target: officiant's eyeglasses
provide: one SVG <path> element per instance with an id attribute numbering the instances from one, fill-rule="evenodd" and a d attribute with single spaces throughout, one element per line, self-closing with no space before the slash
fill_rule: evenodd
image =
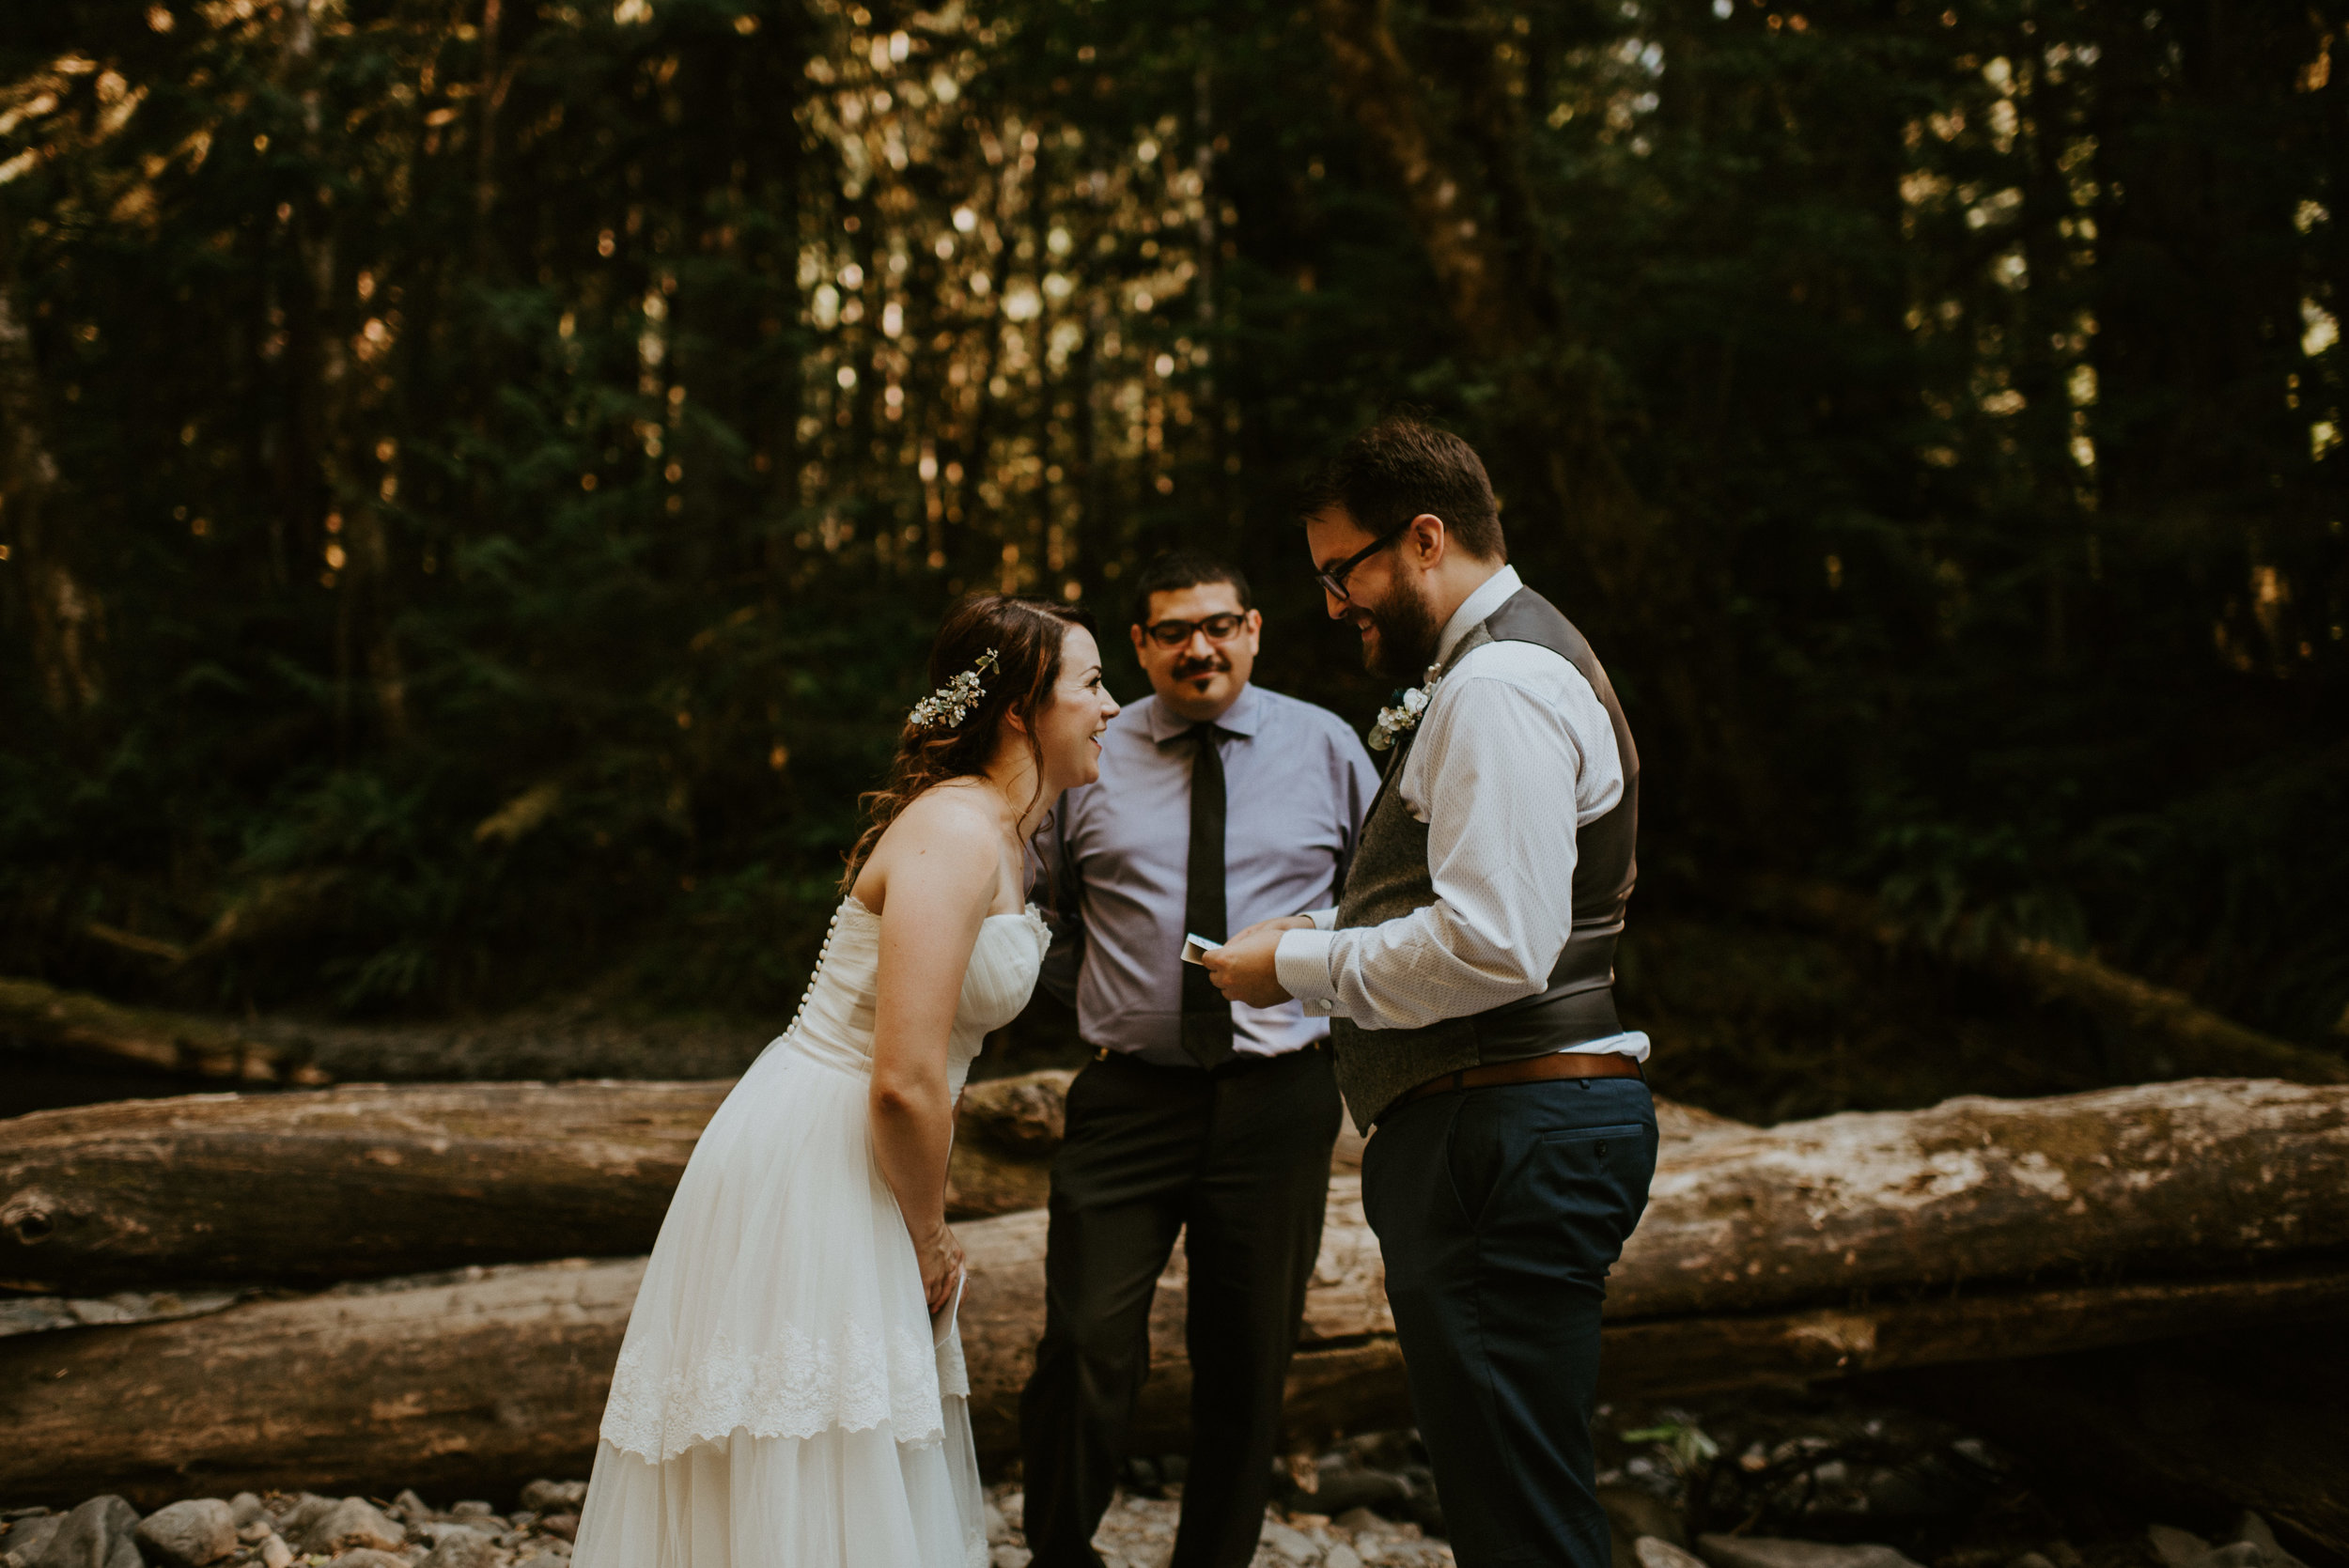
<path id="1" fill-rule="evenodd" d="M 1346 584 L 1351 573 L 1357 567 L 1393 541 L 1409 528 L 1410 522 L 1407 521 L 1382 535 L 1361 551 L 1332 567 L 1316 569 L 1314 575 L 1321 586 L 1331 596 L 1342 600 L 1349 598 Z"/>
<path id="2" fill-rule="evenodd" d="M 1150 624 L 1143 629 L 1151 640 L 1161 647 L 1174 648 L 1189 643 L 1195 632 L 1203 632 L 1211 643 L 1219 644 L 1231 640 L 1242 628 L 1246 617 L 1242 613 L 1221 613 L 1198 621 L 1168 619 Z"/>

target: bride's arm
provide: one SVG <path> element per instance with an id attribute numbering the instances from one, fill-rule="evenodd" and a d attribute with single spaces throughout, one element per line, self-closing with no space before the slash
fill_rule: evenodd
<path id="1" fill-rule="evenodd" d="M 943 1305 L 959 1271 L 962 1251 L 944 1222 L 944 1193 L 954 1112 L 946 1079 L 950 1034 L 971 954 L 999 880 L 998 826 L 962 800 L 934 795 L 907 808 L 874 858 L 883 884 L 874 1038 L 874 1070 L 869 1101 L 874 1150 L 915 1247 L 927 1301 L 933 1312 Z"/>

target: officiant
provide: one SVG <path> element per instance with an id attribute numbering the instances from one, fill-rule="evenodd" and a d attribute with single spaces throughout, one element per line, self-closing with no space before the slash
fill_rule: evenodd
<path id="1" fill-rule="evenodd" d="M 1187 933 L 1216 939 L 1267 918 L 1334 901 L 1377 780 L 1362 743 L 1336 714 L 1252 684 L 1263 624 L 1239 569 L 1201 552 L 1180 551 L 1147 565 L 1134 584 L 1131 641 L 1153 691 L 1110 723 L 1097 783 L 1066 794 L 1036 840 L 1055 937 L 1041 983 L 1074 1007 L 1092 1058 L 1068 1090 L 1065 1140 L 1050 1174 L 1045 1332 L 1020 1407 L 1026 1537 L 1037 1568 L 1098 1568 L 1091 1540 L 1122 1472 L 1132 1415 L 1148 1366 L 1148 1317 L 1156 1284 L 1180 1233 L 1188 1263 L 1192 1436 L 1173 1568 L 1240 1568 L 1253 1558 L 1269 1493 L 1284 1380 L 1319 1243 L 1340 1102 L 1328 1051 L 1329 1023 L 1297 1004 L 1233 1005 L 1180 954 Z"/>

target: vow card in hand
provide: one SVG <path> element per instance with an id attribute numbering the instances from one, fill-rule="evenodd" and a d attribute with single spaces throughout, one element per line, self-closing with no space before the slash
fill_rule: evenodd
<path id="1" fill-rule="evenodd" d="M 1182 962 L 1204 966 L 1204 954 L 1219 949 L 1221 943 L 1194 934 L 1187 934 L 1181 955 Z"/>

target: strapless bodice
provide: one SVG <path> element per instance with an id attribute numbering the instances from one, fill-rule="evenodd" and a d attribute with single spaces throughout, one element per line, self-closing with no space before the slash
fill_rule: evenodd
<path id="1" fill-rule="evenodd" d="M 835 911 L 799 1013 L 784 1038 L 806 1053 L 841 1067 L 867 1074 L 871 1071 L 880 919 L 850 894 Z M 958 1091 L 988 1033 L 1009 1023 L 1026 1004 L 1036 980 L 1050 931 L 1032 904 L 1021 912 L 991 915 L 983 920 L 966 971 L 949 1040 L 949 1088 Z"/>

